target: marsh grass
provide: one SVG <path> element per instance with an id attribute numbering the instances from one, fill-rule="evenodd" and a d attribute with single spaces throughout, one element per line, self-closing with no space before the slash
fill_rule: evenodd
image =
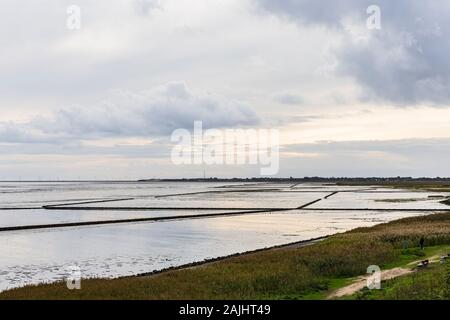
<path id="1" fill-rule="evenodd" d="M 367 300 L 450 300 L 450 262 L 443 264 L 439 264 L 431 266 L 425 270 L 406 276 L 389 280 L 384 283 L 381 290 L 363 290 L 350 297 L 350 299 Z"/>
<path id="2" fill-rule="evenodd" d="M 415 202 L 431 200 L 428 198 L 416 198 L 402 199 L 398 198 L 400 199 L 378 199 L 374 200 L 374 202 L 389 203 L 404 203 Z"/>
<path id="3" fill-rule="evenodd" d="M 417 248 L 420 238 L 425 236 L 425 246 L 433 246 L 450 244 L 450 212 L 428 216 L 408 218 L 368 228 L 359 228 L 349 232 L 332 236 L 325 240 L 313 245 L 294 248 L 290 247 L 259 252 L 226 259 L 221 261 L 193 268 L 172 271 L 153 276 L 120 278 L 113 280 L 95 279 L 82 281 L 82 290 L 69 291 L 63 283 L 26 287 L 0 293 L 0 299 L 288 299 L 323 298 L 328 290 L 348 282 L 349 278 L 365 274 L 368 266 L 374 264 L 384 267 L 402 264 L 419 258 L 425 254 Z M 434 282 L 424 286 L 421 290 L 429 290 L 436 285 Z M 434 279 L 433 272 L 430 281 L 441 283 L 443 277 Z M 401 288 L 394 293 L 399 297 Z M 408 249 L 403 247 L 408 242 Z M 393 292 L 389 297 L 395 297 Z"/>
<path id="4" fill-rule="evenodd" d="M 364 182 L 363 181 L 357 182 L 346 181 L 344 182 L 338 182 L 335 184 L 346 186 L 350 185 L 357 186 L 375 186 L 395 188 L 409 189 L 413 190 L 422 191 L 449 192 L 450 192 L 450 182 L 438 181 L 440 180 L 432 181 L 428 180 L 428 181 L 423 180 L 423 181 L 412 180 L 408 181 L 399 181 L 401 180 L 393 181 L 387 181 L 383 180 L 378 182 L 371 180 Z"/>

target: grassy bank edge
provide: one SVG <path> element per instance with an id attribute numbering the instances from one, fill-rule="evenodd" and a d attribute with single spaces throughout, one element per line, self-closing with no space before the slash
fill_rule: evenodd
<path id="1" fill-rule="evenodd" d="M 406 218 L 368 228 L 360 228 L 313 242 L 304 242 L 255 251 L 214 260 L 156 273 L 110 280 L 100 279 L 82 280 L 82 290 L 69 291 L 63 283 L 58 283 L 20 288 L 0 293 L 0 299 L 324 299 L 330 291 L 340 288 L 352 282 L 354 278 L 365 273 L 365 268 L 371 264 L 377 264 L 384 269 L 404 266 L 413 261 L 450 249 L 450 213 L 442 213 L 422 217 Z M 424 233 L 431 245 L 422 252 L 413 246 Z M 406 240 L 412 246 L 406 251 L 400 247 Z"/>

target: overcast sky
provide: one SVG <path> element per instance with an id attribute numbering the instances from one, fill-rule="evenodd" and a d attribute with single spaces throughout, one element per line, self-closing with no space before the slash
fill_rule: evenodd
<path id="1" fill-rule="evenodd" d="M 450 2 L 446 0 L 370 0 L 97 0 L 2 0 L 0 6 L 0 179 L 124 179 L 203 176 L 203 165 L 175 166 L 171 160 L 171 133 L 178 128 L 192 129 L 195 120 L 202 120 L 206 128 L 264 128 L 280 130 L 280 170 L 277 176 L 450 176 L 450 35 Z M 244 177 L 260 175 L 258 165 L 206 166 L 207 176 Z M 71 4 L 81 8 L 81 29 L 67 28 L 68 8 Z M 381 9 L 381 29 L 368 28 L 366 22 L 370 16 L 366 9 L 375 4 Z"/>

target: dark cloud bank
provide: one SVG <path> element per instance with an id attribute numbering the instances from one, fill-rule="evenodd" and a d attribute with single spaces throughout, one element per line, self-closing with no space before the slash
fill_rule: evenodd
<path id="1" fill-rule="evenodd" d="M 256 0 L 265 11 L 291 20 L 302 25 L 322 26 L 336 30 L 343 35 L 343 40 L 335 52 L 338 63 L 337 70 L 338 74 L 352 77 L 364 89 L 362 99 L 386 102 L 401 106 L 411 106 L 421 104 L 429 104 L 435 106 L 448 106 L 450 102 L 450 66 L 448 62 L 450 49 L 450 38 L 448 32 L 450 28 L 450 1 L 446 0 L 427 1 L 415 0 L 380 0 L 376 1 L 358 0 Z M 381 10 L 381 30 L 371 30 L 367 41 L 356 41 L 344 26 L 346 21 L 352 21 L 365 27 L 368 15 L 366 11 L 369 5 L 378 5 Z"/>

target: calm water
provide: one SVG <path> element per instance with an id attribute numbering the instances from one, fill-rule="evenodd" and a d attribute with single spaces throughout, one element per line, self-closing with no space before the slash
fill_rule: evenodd
<path id="1" fill-rule="evenodd" d="M 181 218 L 172 221 L 112 224 L 78 227 L 0 232 L 0 290 L 31 284 L 61 280 L 67 275 L 67 267 L 79 266 L 84 277 L 114 277 L 137 274 L 211 258 L 299 241 L 346 231 L 361 226 L 368 226 L 408 216 L 422 215 L 430 212 L 352 211 L 337 211 L 325 210 L 331 208 L 388 209 L 392 208 L 411 209 L 442 209 L 447 207 L 431 196 L 448 196 L 442 193 L 410 192 L 400 192 L 384 188 L 348 187 L 312 184 L 291 185 L 287 184 L 161 183 L 0 183 L 0 227 L 22 226 L 169 216 Z M 230 212 L 238 212 L 240 208 L 297 208 L 318 199 L 323 199 L 310 207 L 324 210 L 311 211 L 295 210 L 208 218 L 182 219 L 185 215 L 220 214 Z M 41 206 L 62 204 L 66 210 L 44 210 Z M 327 199 L 323 198 L 334 191 L 342 191 Z M 156 208 L 175 208 L 165 211 Z M 210 208 L 203 211 L 197 208 Z"/>

